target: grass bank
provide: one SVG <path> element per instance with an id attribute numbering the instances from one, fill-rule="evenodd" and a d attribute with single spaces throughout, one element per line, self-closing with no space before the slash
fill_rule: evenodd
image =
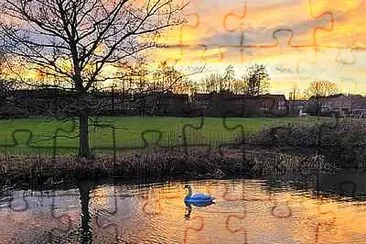
<path id="1" fill-rule="evenodd" d="M 200 117 L 190 118 L 168 117 L 100 117 L 90 119 L 90 142 L 92 147 L 95 152 L 112 152 L 115 144 L 118 152 L 145 148 L 154 144 L 163 147 L 171 147 L 177 145 L 183 145 L 184 141 L 189 145 L 194 144 L 207 144 L 216 147 L 223 143 L 232 141 L 241 134 L 241 127 L 236 126 L 242 126 L 244 133 L 255 133 L 265 128 L 281 125 L 292 124 L 311 124 L 319 122 L 317 118 L 308 118 L 304 119 L 294 118 L 229 118 L 225 120 L 221 118 Z M 35 155 L 42 154 L 59 154 L 64 155 L 76 153 L 78 144 L 78 123 L 74 121 L 59 121 L 54 119 L 38 118 L 32 118 L 28 119 L 0 120 L 0 154 L 22 155 L 27 154 Z"/>
<path id="2" fill-rule="evenodd" d="M 227 142 L 236 142 L 242 127 L 246 134 L 255 135 L 258 140 L 269 130 L 278 126 L 287 128 L 293 126 L 301 126 L 305 128 L 321 124 L 323 120 L 312 118 L 301 119 L 295 118 L 230 118 L 224 123 L 223 118 L 206 118 L 202 121 L 198 118 L 136 117 L 106 117 L 99 118 L 97 127 L 91 123 L 91 141 L 94 148 L 97 152 L 92 160 L 80 159 L 74 155 L 77 148 L 77 124 L 52 120 L 48 121 L 41 118 L 1 121 L 2 129 L 0 134 L 2 154 L 0 152 L 0 184 L 5 185 L 23 184 L 28 187 L 35 185 L 49 185 L 86 179 L 91 179 L 107 177 L 116 177 L 124 179 L 214 178 L 242 176 L 280 172 L 280 173 L 296 171 L 305 172 L 306 168 L 316 169 L 312 163 L 314 160 L 310 157 L 287 156 L 281 152 L 271 149 L 249 148 L 240 144 L 234 146 Z M 113 128 L 115 132 L 117 150 L 113 152 Z M 187 137 L 188 148 L 182 145 L 183 136 Z M 217 147 L 224 144 L 224 147 Z"/>

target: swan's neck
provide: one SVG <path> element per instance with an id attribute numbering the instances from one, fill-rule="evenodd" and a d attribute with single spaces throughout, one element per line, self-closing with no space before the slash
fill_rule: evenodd
<path id="1" fill-rule="evenodd" d="M 188 193 L 187 195 L 189 198 L 192 194 L 192 188 L 190 185 L 188 188 Z"/>

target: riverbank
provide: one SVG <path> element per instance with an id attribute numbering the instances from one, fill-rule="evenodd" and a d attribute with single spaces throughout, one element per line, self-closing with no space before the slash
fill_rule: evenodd
<path id="1" fill-rule="evenodd" d="M 185 148 L 180 147 L 163 149 L 159 147 L 141 150 L 127 151 L 113 153 L 97 153 L 93 159 L 84 159 L 68 155 L 33 154 L 25 156 L 9 154 L 0 154 L 0 185 L 14 185 L 27 187 L 40 186 L 51 186 L 70 183 L 85 179 L 94 180 L 100 178 L 141 179 L 157 180 L 238 177 L 251 177 L 263 175 L 298 173 L 305 176 L 321 170 L 329 171 L 344 168 L 365 169 L 364 165 L 366 161 L 366 131 L 363 121 L 356 123 L 341 122 L 309 126 L 299 126 L 289 125 L 269 128 L 245 137 L 243 142 L 240 138 L 233 144 L 222 145 L 218 148 L 203 144 L 202 146 Z"/>
<path id="2" fill-rule="evenodd" d="M 205 151 L 201 149 L 192 149 L 188 152 L 176 151 L 167 151 L 143 152 L 139 153 L 133 152 L 115 155 L 100 155 L 92 159 L 83 159 L 71 156 L 59 156 L 55 157 L 47 156 L 0 156 L 0 179 L 1 185 L 9 185 L 19 187 L 32 188 L 47 187 L 74 183 L 81 180 L 94 180 L 102 178 L 117 178 L 123 180 L 164 180 L 187 179 L 218 179 L 228 177 L 251 177 L 263 175 L 294 173 L 307 174 L 324 169 L 329 170 L 335 168 L 331 165 L 326 163 L 320 155 L 294 155 L 281 153 L 275 150 L 253 149 L 238 148 L 225 148 L 213 151 Z"/>
<path id="3" fill-rule="evenodd" d="M 248 172 L 244 169 L 246 160 L 240 158 L 240 155 L 235 155 L 231 157 L 226 157 L 217 152 L 206 153 L 197 151 L 186 154 L 182 152 L 161 151 L 159 152 L 146 152 L 138 153 L 134 152 L 119 154 L 114 158 L 113 155 L 99 155 L 92 159 L 84 159 L 72 156 L 59 156 L 55 157 L 49 156 L 0 156 L 0 179 L 3 184 L 31 186 L 36 185 L 50 185 L 75 181 L 85 179 L 93 179 L 105 177 L 115 177 L 123 179 L 139 179 L 148 178 L 155 179 L 178 178 L 193 178 L 197 177 L 218 178 L 228 175 L 236 175 L 241 176 Z"/>
<path id="4" fill-rule="evenodd" d="M 330 122 L 325 122 L 321 124 L 317 124 L 310 126 L 300 126 L 294 125 L 282 126 L 278 126 L 262 130 L 261 132 L 245 139 L 242 143 L 247 143 L 256 148 L 261 147 L 270 150 L 274 149 L 282 153 L 301 154 L 314 154 L 321 155 L 326 162 L 331 162 L 335 167 L 347 169 L 353 168 L 362 170 L 366 168 L 366 122 L 364 119 L 358 120 L 339 120 L 341 119 Z"/>

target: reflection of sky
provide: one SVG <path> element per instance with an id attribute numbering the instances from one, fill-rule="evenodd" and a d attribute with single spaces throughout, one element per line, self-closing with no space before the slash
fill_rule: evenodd
<path id="1" fill-rule="evenodd" d="M 349 243 L 364 240 L 365 236 L 366 206 L 364 202 L 352 201 L 339 201 L 325 197 L 317 198 L 308 191 L 296 191 L 287 187 L 277 188 L 269 187 L 265 181 L 248 180 L 199 181 L 192 182 L 194 192 L 203 192 L 216 197 L 216 204 L 203 208 L 193 207 L 189 216 L 185 216 L 187 213 L 183 200 L 186 193 L 182 183 L 177 183 L 140 186 L 98 186 L 90 195 L 89 209 L 92 219 L 90 223 L 95 243 L 108 243 L 114 241 L 117 234 L 119 240 L 135 243 L 242 243 L 245 238 L 248 243 L 326 243 L 330 240 L 341 243 Z M 15 212 L 5 208 L 0 208 L 0 235 L 4 241 L 9 240 L 13 237 L 20 241 L 29 238 L 37 239 L 43 234 L 53 228 L 57 227 L 62 230 L 65 226 L 62 220 L 52 217 L 50 212 L 52 199 L 48 193 L 26 192 L 25 197 L 28 203 L 28 207 L 26 211 Z M 80 214 L 80 198 L 77 190 L 58 191 L 54 202 L 56 207 L 55 216 L 68 215 L 73 221 L 74 239 L 78 233 L 81 220 Z M 345 177 L 331 176 L 323 179 L 329 188 L 331 184 L 337 185 Z M 15 194 L 14 208 L 20 209 L 22 205 L 22 191 Z M 353 176 L 356 183 L 364 182 L 364 176 Z"/>
<path id="2" fill-rule="evenodd" d="M 193 0 L 185 11 L 189 21 L 180 33 L 180 29 L 169 31 L 162 42 L 170 44 L 199 45 L 206 45 L 208 51 L 196 50 L 187 47 L 182 50 L 171 49 L 153 53 L 154 59 L 174 59 L 182 55 L 181 65 L 193 64 L 201 62 L 200 57 L 204 56 L 207 67 L 206 72 L 223 72 L 227 64 L 235 64 L 237 75 L 241 75 L 243 65 L 254 62 L 267 64 L 272 80 L 271 92 L 288 94 L 295 85 L 300 89 L 305 89 L 314 79 L 324 79 L 333 81 L 338 84 L 341 91 L 366 94 L 366 84 L 364 80 L 366 69 L 366 52 L 362 49 L 366 47 L 366 23 L 364 19 L 364 12 L 366 5 L 362 0 L 339 1 L 323 0 L 318 1 L 308 0 L 247 1 L 246 14 L 244 15 L 244 0 L 213 1 L 209 0 Z M 287 46 L 290 32 L 280 32 L 278 39 L 283 46 L 281 52 L 273 37 L 273 32 L 283 28 L 291 30 L 294 34 L 291 44 L 306 47 L 299 49 Z M 276 45 L 271 48 L 244 48 L 244 59 L 241 55 L 240 47 L 242 32 L 244 33 L 243 45 Z M 325 31 L 331 27 L 331 13 L 334 20 L 334 25 L 331 31 Z M 319 48 L 316 51 L 313 45 L 315 39 Z M 349 48 L 360 48 L 352 52 Z M 203 75 L 199 75 L 195 78 L 199 79 Z M 219 65 L 213 66 L 213 62 Z M 219 58 L 222 53 L 223 59 Z M 328 11 L 329 13 L 321 16 Z M 305 67 L 301 66 L 305 63 Z"/>
<path id="3" fill-rule="evenodd" d="M 47 191 L 43 192 L 21 191 L 12 192 L 13 199 L 10 203 L 10 208 L 0 208 L 0 215 L 1 243 L 38 243 L 47 239 L 49 234 L 47 233 L 51 233 L 55 236 L 57 236 L 64 233 L 61 231 L 68 231 L 68 221 L 71 221 L 71 228 L 78 228 L 80 221 L 80 208 L 79 195 L 77 190 L 69 190 L 65 191 Z"/>

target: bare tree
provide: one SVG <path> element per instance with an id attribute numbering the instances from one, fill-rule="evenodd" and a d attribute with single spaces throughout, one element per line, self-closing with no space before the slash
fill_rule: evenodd
<path id="1" fill-rule="evenodd" d="M 306 90 L 305 92 L 300 89 L 297 85 L 296 82 L 291 88 L 290 92 L 289 93 L 289 100 L 305 100 L 307 99 Z"/>
<path id="2" fill-rule="evenodd" d="M 8 97 L 11 91 L 15 89 L 16 85 L 14 81 L 9 79 L 7 76 L 6 68 L 7 64 L 8 56 L 8 49 L 4 44 L 3 39 L 1 39 L 0 44 L 0 109 L 1 113 L 7 102 Z"/>
<path id="3" fill-rule="evenodd" d="M 322 105 L 321 98 L 336 94 L 338 92 L 338 88 L 336 84 L 330 81 L 326 81 L 325 80 L 321 81 L 313 81 L 305 92 L 309 99 L 315 102 L 315 112 L 317 116 L 320 115 Z"/>
<path id="4" fill-rule="evenodd" d="M 170 92 L 178 94 L 188 93 L 190 89 L 190 81 L 187 76 L 188 75 L 179 70 L 174 66 L 170 65 L 166 62 L 161 62 L 153 74 L 153 91 L 158 92 Z"/>
<path id="5" fill-rule="evenodd" d="M 315 97 L 323 97 L 336 94 L 338 91 L 337 85 L 334 83 L 330 81 L 313 81 L 310 85 L 306 91 L 306 94 L 310 97 L 314 96 Z"/>
<path id="6" fill-rule="evenodd" d="M 5 81 L 4 72 L 5 54 L 5 48 L 3 44 L 1 42 L 0 47 L 0 100 L 0 106 L 2 106 L 4 102 L 4 100 L 6 96 L 7 85 Z"/>
<path id="7" fill-rule="evenodd" d="M 86 157 L 90 156 L 88 121 L 89 114 L 88 99 L 88 92 L 102 82 L 115 78 L 115 75 L 108 73 L 106 67 L 126 60 L 130 60 L 143 51 L 156 46 L 155 42 L 162 30 L 183 23 L 182 10 L 184 6 L 179 5 L 173 0 L 143 0 L 139 1 L 125 0 L 1 0 L 2 15 L 3 19 L 7 19 L 6 23 L 1 23 L 1 31 L 6 37 L 14 55 L 20 57 L 37 69 L 42 68 L 45 73 L 63 82 L 57 86 L 69 88 L 77 93 L 76 111 L 79 118 L 79 156 Z"/>
<path id="8" fill-rule="evenodd" d="M 222 89 L 231 91 L 234 88 L 232 87 L 235 80 L 235 71 L 233 66 L 231 65 L 230 65 L 225 69 L 225 73 L 223 77 L 225 81 L 225 87 Z"/>
<path id="9" fill-rule="evenodd" d="M 219 92 L 219 91 L 224 89 L 224 79 L 222 75 L 218 73 L 212 73 L 203 78 L 202 82 L 201 82 L 204 87 L 205 92 L 209 92 L 207 93 L 214 92 Z"/>

